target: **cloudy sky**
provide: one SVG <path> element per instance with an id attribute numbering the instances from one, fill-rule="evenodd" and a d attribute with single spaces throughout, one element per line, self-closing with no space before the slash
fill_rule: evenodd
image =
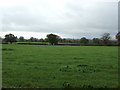
<path id="1" fill-rule="evenodd" d="M 112 37 L 113 40 L 115 35 L 118 31 L 118 1 L 120 0 L 0 0 L 0 35 L 2 38 L 6 34 L 12 33 L 16 36 L 23 36 L 26 38 L 34 37 L 37 38 L 45 38 L 47 34 L 52 33 L 56 34 L 62 37 L 63 38 L 78 38 L 84 37 L 92 39 L 94 37 L 101 37 L 103 33 L 110 33 Z"/>

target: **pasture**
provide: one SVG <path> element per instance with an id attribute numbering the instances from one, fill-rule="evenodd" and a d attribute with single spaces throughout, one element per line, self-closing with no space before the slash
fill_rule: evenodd
<path id="1" fill-rule="evenodd" d="M 93 88 L 106 88 L 104 87 L 110 88 L 114 88 L 118 87 L 118 47 L 108 46 L 54 46 L 46 45 L 48 46 L 34 45 L 17 45 L 13 44 L 13 45 L 8 44 L 5 45 L 3 45 L 2 54 L 2 82 L 3 88 L 14 88 L 12 87 L 18 88 L 22 87 L 23 88 L 88 88 L 86 87 Z"/>

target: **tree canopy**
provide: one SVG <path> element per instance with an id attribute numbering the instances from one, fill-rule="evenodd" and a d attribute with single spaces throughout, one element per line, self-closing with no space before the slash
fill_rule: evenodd
<path id="1" fill-rule="evenodd" d="M 118 43 L 120 46 L 120 32 L 118 32 L 116 36 L 117 41 L 118 39 Z"/>
<path id="2" fill-rule="evenodd" d="M 17 37 L 12 34 L 6 34 L 5 37 L 5 41 L 7 42 L 14 43 L 12 42 L 17 42 Z"/>
<path id="3" fill-rule="evenodd" d="M 59 38 L 61 38 L 57 35 L 53 34 L 48 34 L 47 37 L 48 40 L 51 45 L 55 45 L 58 44 Z"/>
<path id="4" fill-rule="evenodd" d="M 101 42 L 102 41 L 98 38 L 94 38 L 92 39 L 94 44 L 100 44 Z"/>
<path id="5" fill-rule="evenodd" d="M 86 44 L 90 41 L 84 37 L 80 39 L 80 43 Z"/>
<path id="6" fill-rule="evenodd" d="M 20 36 L 19 39 L 19 41 L 24 42 L 25 40 L 23 36 Z"/>

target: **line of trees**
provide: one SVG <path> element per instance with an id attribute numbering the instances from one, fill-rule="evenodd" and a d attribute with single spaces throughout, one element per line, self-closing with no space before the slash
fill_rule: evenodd
<path id="1" fill-rule="evenodd" d="M 109 33 L 104 33 L 101 38 L 98 38 L 88 39 L 85 37 L 83 37 L 79 39 L 73 39 L 61 38 L 60 36 L 53 34 L 48 34 L 45 39 L 42 38 L 40 39 L 32 37 L 29 38 L 31 39 L 26 39 L 22 36 L 21 36 L 18 38 L 12 34 L 6 34 L 4 39 L 0 38 L 1 41 L 2 39 L 2 42 L 10 43 L 17 42 L 48 42 L 52 45 L 57 45 L 59 43 L 74 43 L 84 45 L 120 45 L 120 32 L 118 32 L 115 37 L 116 37 L 117 40 L 111 40 L 111 37 Z"/>

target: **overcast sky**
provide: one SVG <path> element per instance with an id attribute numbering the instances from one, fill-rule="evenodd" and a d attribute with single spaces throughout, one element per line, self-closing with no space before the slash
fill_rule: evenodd
<path id="1" fill-rule="evenodd" d="M 103 33 L 110 33 L 113 39 L 115 35 L 118 31 L 118 0 L 0 0 L 0 31 L 0 35 L 2 38 L 6 34 L 12 33 L 16 36 L 23 36 L 26 38 L 34 37 L 37 38 L 45 38 L 47 34 L 52 33 L 59 35 L 63 38 L 78 38 L 84 37 L 92 39 L 94 37 L 101 37 Z"/>

